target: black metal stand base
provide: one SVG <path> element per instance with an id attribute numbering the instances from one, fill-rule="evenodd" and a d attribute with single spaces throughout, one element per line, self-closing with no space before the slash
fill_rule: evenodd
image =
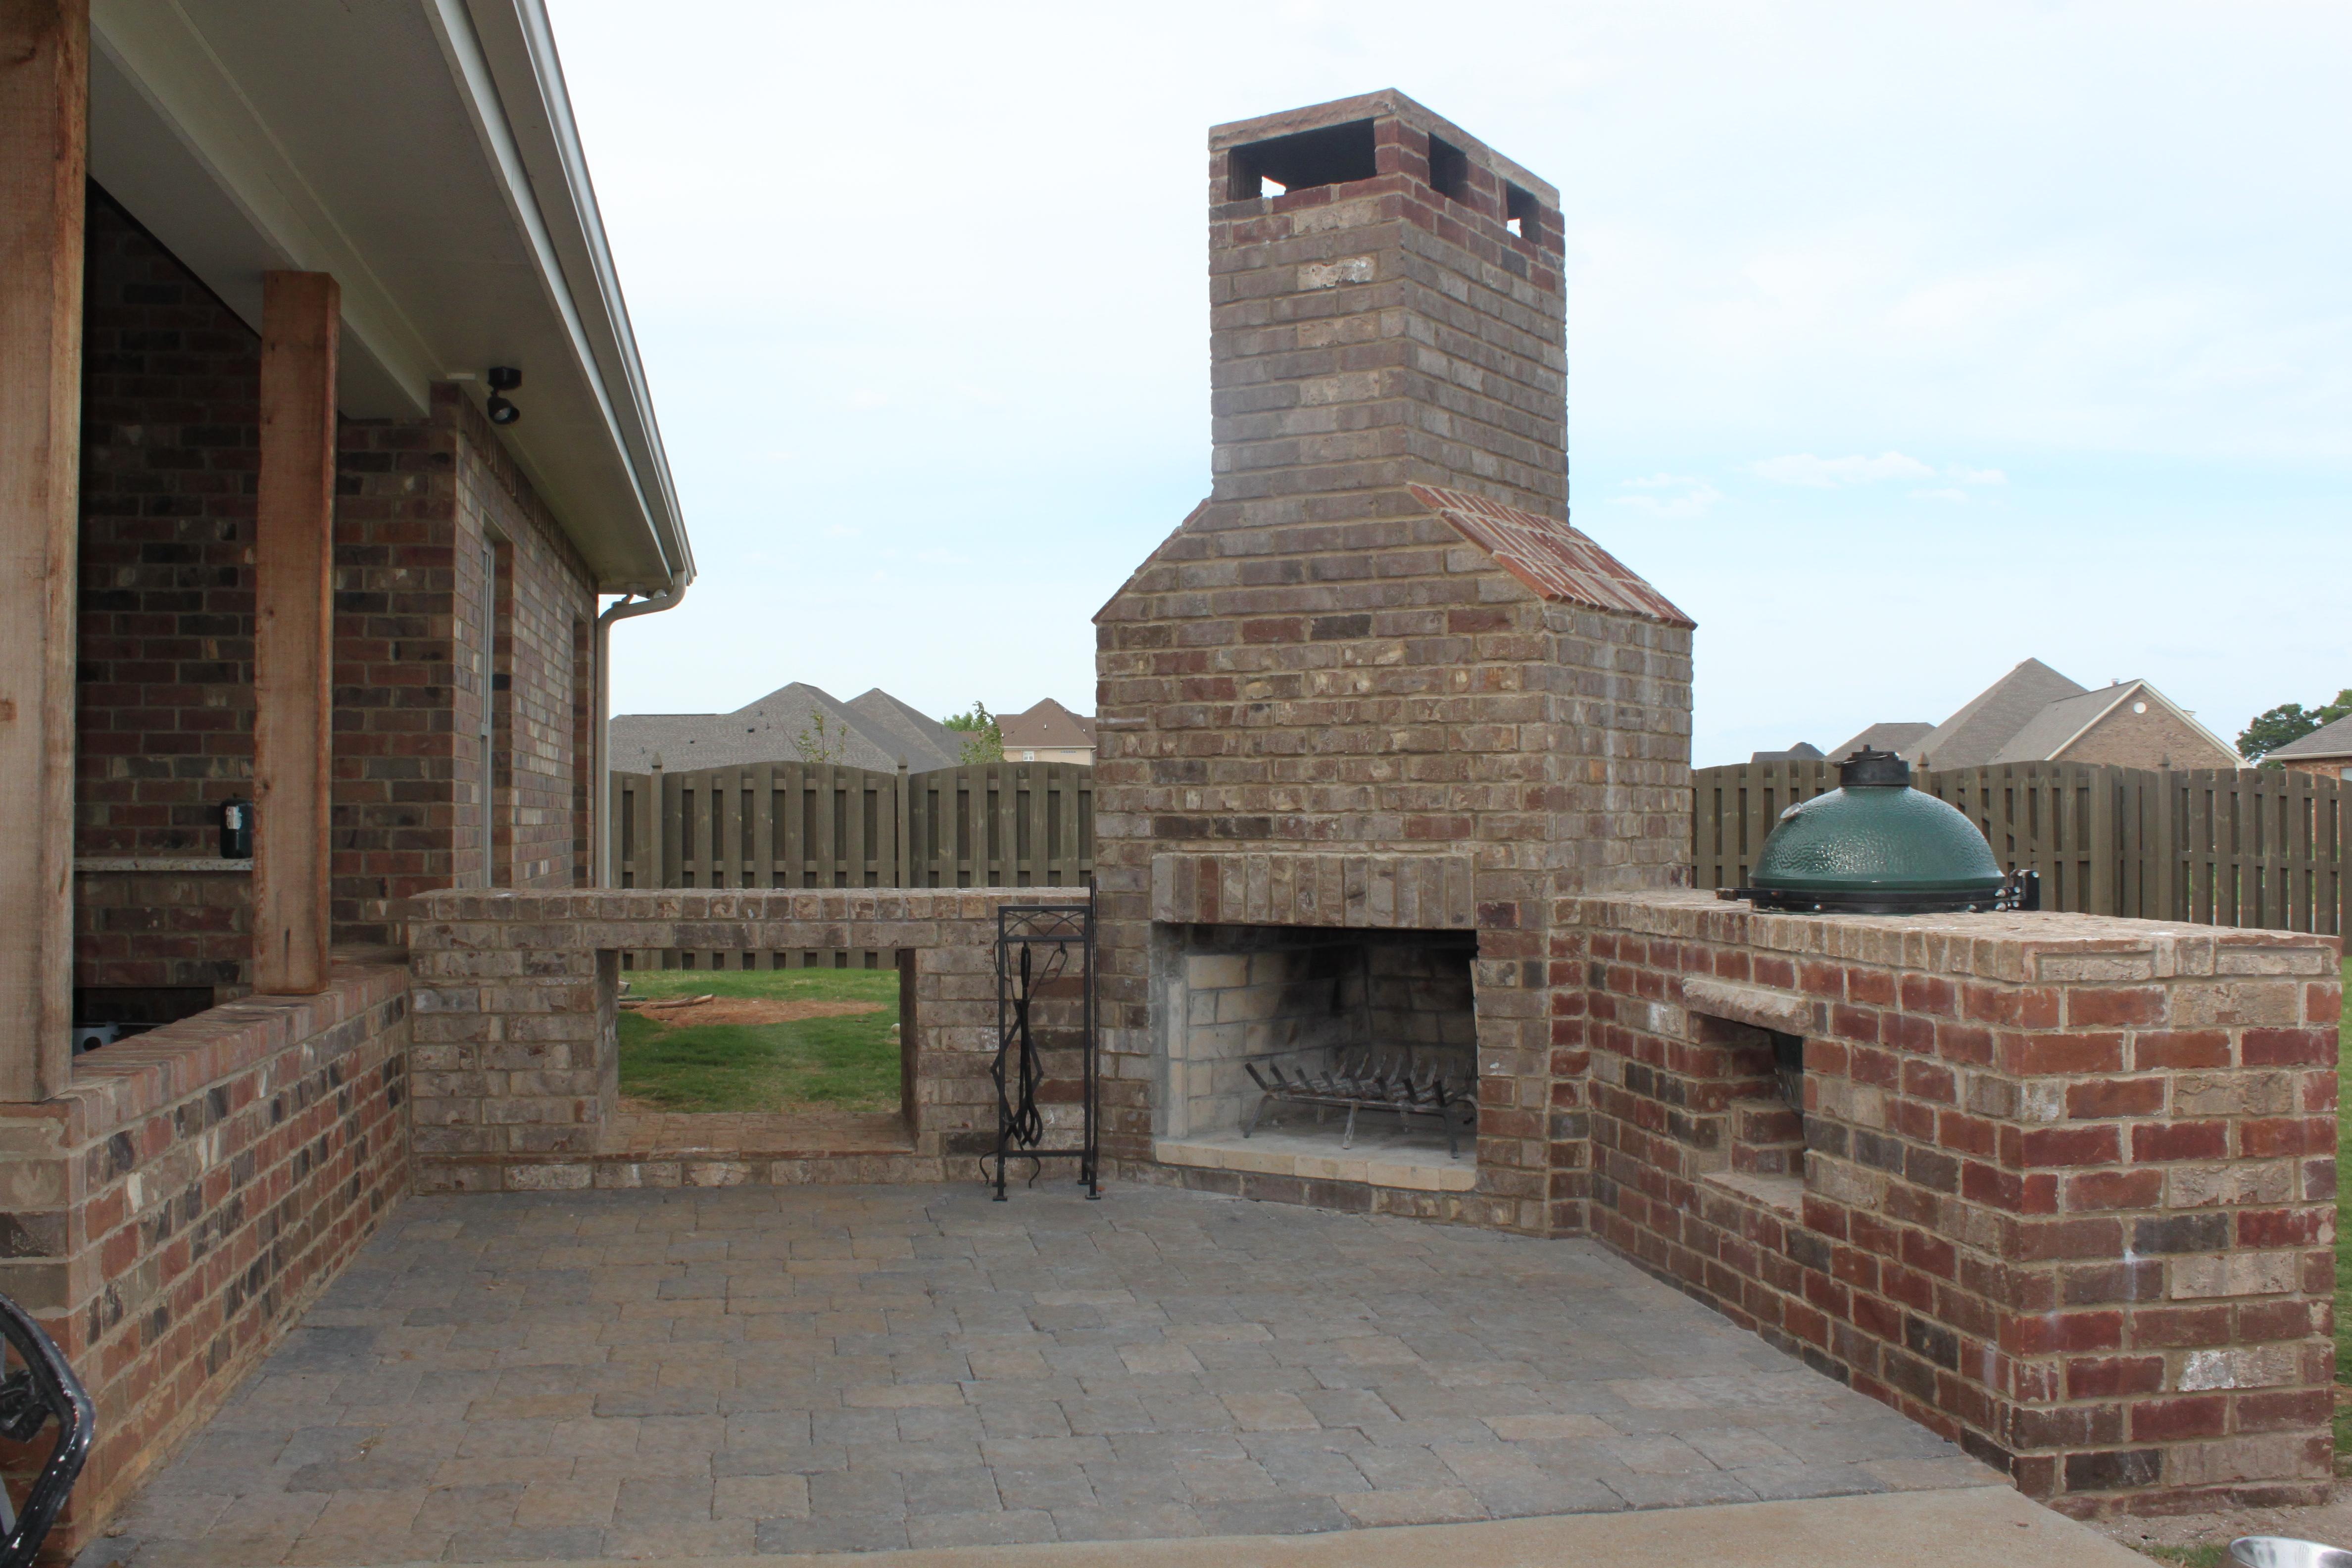
<path id="1" fill-rule="evenodd" d="M 1036 1162 L 1041 1173 L 1045 1160 L 1074 1159 L 1079 1163 L 1078 1179 L 1090 1201 L 1100 1199 L 1097 972 L 1092 902 L 1000 907 L 995 955 L 999 1009 L 999 1046 L 992 1067 L 998 1110 L 992 1201 L 1007 1202 L 1007 1162 L 1016 1157 Z M 1043 989 L 1066 973 L 1074 958 L 1081 964 L 1082 1141 L 1076 1148 L 1044 1146 L 1044 1120 L 1036 1098 L 1044 1076 L 1032 1025 L 1033 1007 Z"/>

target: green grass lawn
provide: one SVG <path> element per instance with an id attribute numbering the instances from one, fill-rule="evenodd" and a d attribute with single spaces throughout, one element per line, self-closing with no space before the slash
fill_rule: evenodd
<path id="1" fill-rule="evenodd" d="M 761 1025 L 667 1025 L 625 1010 L 619 1018 L 620 1093 L 669 1110 L 698 1112 L 778 1110 L 814 1105 L 846 1110 L 889 1110 L 900 1103 L 898 971 L 804 969 L 778 971 L 628 971 L 631 996 L 713 995 L 723 997 L 866 1002 L 878 1005 L 877 1012 Z"/>

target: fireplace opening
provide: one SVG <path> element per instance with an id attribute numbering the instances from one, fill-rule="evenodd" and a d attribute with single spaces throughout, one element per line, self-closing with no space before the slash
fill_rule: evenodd
<path id="1" fill-rule="evenodd" d="M 1155 929 L 1154 999 L 1163 1083 L 1156 1152 L 1166 1163 L 1453 1191 L 1475 1184 L 1477 1086 L 1473 971 L 1477 939 L 1473 931 L 1164 924 Z"/>

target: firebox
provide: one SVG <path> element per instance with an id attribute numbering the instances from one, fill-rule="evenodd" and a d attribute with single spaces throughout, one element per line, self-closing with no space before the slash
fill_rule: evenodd
<path id="1" fill-rule="evenodd" d="M 1162 1161 L 1282 1174 L 1313 1174 L 1429 1190 L 1467 1189 L 1475 1183 L 1478 1072 L 1473 975 L 1477 940 L 1474 931 L 1357 931 L 1278 926 L 1169 923 L 1154 930 L 1154 1014 L 1160 1021 L 1163 1120 L 1156 1147 Z"/>

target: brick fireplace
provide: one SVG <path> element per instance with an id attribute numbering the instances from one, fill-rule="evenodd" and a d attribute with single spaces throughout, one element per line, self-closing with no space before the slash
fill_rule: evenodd
<path id="1" fill-rule="evenodd" d="M 1591 1236 L 1832 1376 L 1902 1409 L 2072 1513 L 2315 1500 L 2329 1485 L 2336 959 L 2332 938 L 2039 913 L 1895 917 L 1769 915 L 1687 891 L 1691 621 L 1567 521 L 1560 213 L 1552 187 L 1412 101 L 1384 93 L 1216 129 L 1209 149 L 1214 488 L 1098 614 L 1097 899 L 1107 1155 L 1119 1178 L 1554 1236 Z M 1269 1063 L 1316 1071 L 1399 1040 L 1465 1079 L 1476 1099 L 1475 1141 L 1457 1159 L 1436 1129 L 1361 1115 L 1351 1148 L 1336 1116 L 1260 1109 Z"/>
<path id="2" fill-rule="evenodd" d="M 1680 879 L 1687 810 L 1688 618 L 1566 521 L 1564 307 L 1559 196 L 1550 185 L 1408 99 L 1387 92 L 1216 129 L 1209 149 L 1214 489 L 1098 615 L 1097 835 L 1110 1154 L 1158 1180 L 1545 1233 L 1583 1229 L 1590 1142 L 1580 1053 L 1556 1049 L 1546 972 L 1551 900 L 1574 892 L 1670 887 Z M 1339 1118 L 1244 1141 L 1237 1127 L 1255 1100 L 1244 1062 L 1380 1045 L 1360 1003 L 1368 964 L 1423 972 L 1419 1001 L 1478 1100 L 1475 1140 L 1454 1160 L 1433 1125 L 1400 1139 L 1392 1117 L 1360 1117 L 1359 1148 L 1342 1151 Z"/>

